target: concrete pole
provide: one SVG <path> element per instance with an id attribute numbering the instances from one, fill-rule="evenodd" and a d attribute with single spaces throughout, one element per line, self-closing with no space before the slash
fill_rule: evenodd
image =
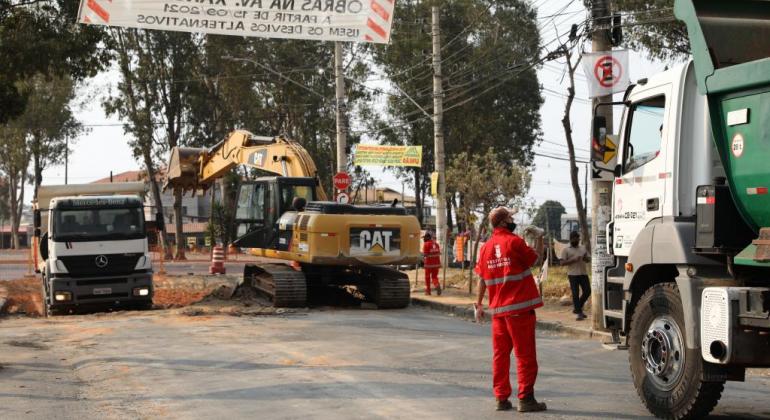
<path id="1" fill-rule="evenodd" d="M 434 108 L 433 123 L 434 121 L 434 169 L 438 174 L 438 184 L 436 202 L 436 234 L 439 245 L 443 251 L 447 247 L 446 216 L 446 200 L 445 159 L 443 129 L 443 99 L 441 57 L 440 29 L 439 20 L 439 6 L 432 6 L 432 34 L 433 68 L 434 73 L 433 78 Z M 443 269 L 446 270 L 445 264 Z"/>
<path id="2" fill-rule="evenodd" d="M 595 330 L 604 330 L 603 319 L 604 269 L 613 263 L 613 259 L 608 253 L 608 247 L 613 245 L 606 243 L 606 226 L 610 218 L 612 199 L 612 181 L 593 180 L 592 185 L 592 282 L 592 325 Z M 592 10 L 593 23 L 592 48 L 594 52 L 611 50 L 610 35 L 609 0 L 594 0 Z M 613 118 L 611 105 L 598 108 L 598 114 L 606 117 L 607 127 L 607 133 L 613 133 Z M 612 94 L 593 99 L 593 106 L 601 102 L 612 102 Z"/>
<path id="3" fill-rule="evenodd" d="M 341 42 L 335 42 L 335 49 L 334 53 L 335 63 L 336 95 L 336 128 L 337 150 L 337 172 L 346 172 L 347 168 L 346 141 L 346 130 L 344 116 L 346 109 L 345 87 L 343 69 L 342 46 Z"/>

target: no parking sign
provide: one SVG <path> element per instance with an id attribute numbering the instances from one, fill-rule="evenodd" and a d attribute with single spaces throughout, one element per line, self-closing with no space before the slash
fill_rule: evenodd
<path id="1" fill-rule="evenodd" d="M 628 50 L 616 50 L 618 51 L 599 52 L 583 54 L 583 70 L 588 82 L 589 94 L 591 98 L 608 95 L 613 93 L 625 91 L 630 84 L 628 72 Z"/>

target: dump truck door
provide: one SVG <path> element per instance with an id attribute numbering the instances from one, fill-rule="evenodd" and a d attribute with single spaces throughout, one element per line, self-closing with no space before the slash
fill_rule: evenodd
<path id="1" fill-rule="evenodd" d="M 613 217 L 614 225 L 613 246 L 615 255 L 627 256 L 637 236 L 650 220 L 661 217 L 665 198 L 666 179 L 671 175 L 666 172 L 666 147 L 669 128 L 668 107 L 670 85 L 664 85 L 645 90 L 632 96 L 622 137 L 621 175 L 615 179 Z"/>

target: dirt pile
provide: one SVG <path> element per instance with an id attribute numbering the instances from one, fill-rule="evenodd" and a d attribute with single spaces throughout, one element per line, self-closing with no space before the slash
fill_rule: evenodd
<path id="1" fill-rule="evenodd" d="M 0 307 L 0 314 L 24 314 L 32 316 L 42 316 L 43 312 L 41 289 L 41 279 L 34 277 L 15 280 L 5 281 L 0 281 L 0 300 L 5 299 L 5 304 Z"/>
<path id="2" fill-rule="evenodd" d="M 182 277 L 176 277 L 155 275 L 153 283 L 154 285 L 154 293 L 153 302 L 155 307 L 164 309 L 185 307 L 201 301 L 208 297 L 213 296 L 220 299 L 229 299 L 238 281 L 227 278 L 214 278 L 210 279 L 202 276 Z"/>
<path id="3" fill-rule="evenodd" d="M 202 301 L 208 297 L 213 299 L 226 300 L 230 298 L 237 283 L 235 279 L 222 276 L 211 278 L 200 276 L 187 276 L 177 277 L 154 275 L 154 295 L 153 299 L 154 307 L 162 309 L 185 307 Z M 26 278 L 16 280 L 0 281 L 0 314 L 20 314 L 32 316 L 43 316 L 43 309 L 40 278 Z"/>

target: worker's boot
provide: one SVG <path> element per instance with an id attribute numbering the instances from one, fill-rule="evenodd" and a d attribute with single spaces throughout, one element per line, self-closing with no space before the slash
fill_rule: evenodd
<path id="1" fill-rule="evenodd" d="M 440 286 L 441 285 L 436 285 L 435 287 L 437 295 L 440 296 L 441 296 L 442 292 L 442 290 Z"/>
<path id="2" fill-rule="evenodd" d="M 547 408 L 545 403 L 541 403 L 536 400 L 533 395 L 528 396 L 522 399 L 519 399 L 518 404 L 518 412 L 534 412 L 545 411 Z"/>
<path id="3" fill-rule="evenodd" d="M 428 287 L 428 289 L 425 289 L 425 295 L 427 296 L 431 296 L 431 291 Z"/>
<path id="4" fill-rule="evenodd" d="M 513 407 L 512 403 L 507 399 L 503 400 L 497 400 L 497 404 L 496 411 L 504 411 L 511 410 Z"/>

